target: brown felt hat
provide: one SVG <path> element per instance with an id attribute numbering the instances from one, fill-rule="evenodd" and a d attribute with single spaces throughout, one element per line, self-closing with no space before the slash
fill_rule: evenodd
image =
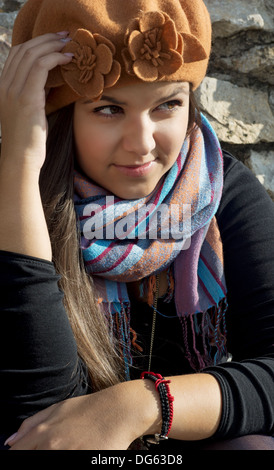
<path id="1" fill-rule="evenodd" d="M 52 32 L 68 31 L 72 41 L 66 44 L 63 51 L 73 53 L 74 57 L 68 65 L 57 67 L 49 74 L 47 85 L 51 90 L 47 99 L 47 114 L 78 100 L 82 96 L 93 100 L 100 98 L 105 88 L 124 86 L 135 82 L 176 81 L 186 81 L 191 83 L 194 90 L 198 87 L 206 73 L 211 47 L 211 21 L 203 0 L 28 0 L 19 13 L 15 22 L 13 33 L 13 45 L 22 43 L 34 37 Z"/>

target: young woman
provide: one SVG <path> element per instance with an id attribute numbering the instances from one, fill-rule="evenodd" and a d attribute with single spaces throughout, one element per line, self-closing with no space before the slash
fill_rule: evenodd
<path id="1" fill-rule="evenodd" d="M 0 258 L 2 327 L 1 332 L 1 433 L 7 437 L 23 422 L 17 434 L 5 442 L 12 449 L 127 449 L 138 438 L 152 435 L 151 440 L 183 448 L 189 442 L 211 442 L 248 435 L 265 434 L 268 447 L 272 445 L 274 414 L 273 392 L 274 344 L 274 244 L 273 204 L 254 176 L 240 163 L 221 149 L 213 129 L 196 108 L 193 92 L 205 76 L 210 50 L 211 32 L 209 15 L 202 1 L 171 1 L 77 0 L 29 0 L 18 14 L 14 30 L 13 46 L 1 77 L 0 86 L 2 149 L 0 164 Z"/>

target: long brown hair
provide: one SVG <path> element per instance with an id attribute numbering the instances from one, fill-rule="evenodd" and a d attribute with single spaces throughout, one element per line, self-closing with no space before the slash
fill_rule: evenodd
<path id="1" fill-rule="evenodd" d="M 75 162 L 75 152 L 73 134 L 73 117 L 74 105 L 72 104 L 49 116 L 48 123 L 47 157 L 40 176 L 40 190 L 52 246 L 53 260 L 57 271 L 60 275 L 60 287 L 64 293 L 64 304 L 77 342 L 79 355 L 87 365 L 91 379 L 93 390 L 99 390 L 124 380 L 122 362 L 117 347 L 111 342 L 106 320 L 96 301 L 96 294 L 92 279 L 86 272 L 79 246 L 79 230 L 73 203 L 74 189 L 73 177 Z M 197 121 L 195 98 L 191 90 L 188 132 L 192 131 L 195 120 Z"/>
<path id="2" fill-rule="evenodd" d="M 48 123 L 47 157 L 40 176 L 40 190 L 52 246 L 53 260 L 57 271 L 60 276 L 60 287 L 64 293 L 64 303 L 78 346 L 78 353 L 87 365 L 91 377 L 93 390 L 99 390 L 122 380 L 122 376 L 119 358 L 113 344 L 111 343 L 105 318 L 97 304 L 92 278 L 86 274 L 79 246 L 79 236 L 73 200 L 74 190 L 73 180 L 74 162 L 73 123 L 73 110 L 75 106 L 71 105 L 49 116 Z"/>

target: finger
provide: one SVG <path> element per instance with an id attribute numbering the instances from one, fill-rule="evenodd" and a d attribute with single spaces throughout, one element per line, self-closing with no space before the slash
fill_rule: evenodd
<path id="1" fill-rule="evenodd" d="M 23 51 L 22 50 L 17 53 L 10 64 L 9 68 L 2 79 L 2 83 L 6 84 L 7 89 L 13 88 L 14 93 L 20 93 L 27 78 L 30 72 L 34 66 L 36 61 L 38 61 L 43 58 L 43 57 L 55 52 L 61 52 L 65 44 L 62 40 L 55 40 L 41 44 L 35 46 L 29 47 Z"/>
<path id="2" fill-rule="evenodd" d="M 31 48 L 42 45 L 48 42 L 55 41 L 62 39 L 65 39 L 68 35 L 68 31 L 57 33 L 51 33 L 39 36 L 26 42 L 12 47 L 9 54 L 2 71 L 1 79 L 5 79 L 8 72 L 11 76 L 15 74 L 16 68 L 16 62 L 21 60 L 26 51 Z"/>
<path id="3" fill-rule="evenodd" d="M 46 42 L 52 41 L 60 39 L 65 38 L 70 34 L 66 31 L 62 31 L 64 32 L 56 33 L 46 33 L 48 34 L 38 36 L 32 39 L 20 44 L 14 45 L 16 46 L 11 47 L 9 54 L 6 60 L 2 71 L 2 75 L 3 75 L 13 59 L 14 55 L 15 55 L 19 53 L 25 54 L 24 53 L 28 48 L 38 46 Z"/>
<path id="4" fill-rule="evenodd" d="M 59 53 L 54 53 L 38 59 L 33 65 L 29 74 L 25 81 L 22 91 L 24 98 L 24 102 L 28 103 L 33 100 L 33 96 L 39 97 L 39 93 L 44 100 L 45 96 L 45 87 L 47 80 L 49 71 L 59 65 L 60 66 L 67 64 L 72 60 L 72 58 Z"/>
<path id="5" fill-rule="evenodd" d="M 54 410 L 56 406 L 57 405 L 53 405 L 49 407 L 24 420 L 24 421 L 19 428 L 17 432 L 12 435 L 5 441 L 5 445 L 14 446 L 17 442 L 21 441 L 23 437 L 30 433 L 34 428 L 43 422 L 51 415 Z"/>
<path id="6" fill-rule="evenodd" d="M 30 432 L 26 434 L 8 442 L 6 440 L 6 445 L 7 445 L 11 448 L 8 450 L 36 450 L 37 446 L 35 433 L 32 437 L 32 433 L 30 430 Z"/>

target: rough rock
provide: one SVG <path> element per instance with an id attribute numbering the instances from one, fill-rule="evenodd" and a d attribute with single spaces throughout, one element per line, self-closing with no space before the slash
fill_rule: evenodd
<path id="1" fill-rule="evenodd" d="M 274 150 L 267 152 L 261 152 L 251 151 L 251 155 L 248 161 L 248 165 L 251 169 L 256 175 L 259 180 L 270 193 L 273 193 L 270 195 L 274 196 L 274 167 L 273 163 L 274 159 Z"/>
<path id="2" fill-rule="evenodd" d="M 7 28 L 12 29 L 15 19 L 17 15 L 17 11 L 9 13 L 4 12 L 0 13 L 0 26 Z"/>
<path id="3" fill-rule="evenodd" d="M 219 0 L 204 0 L 209 10 L 214 28 L 214 37 L 227 37 L 244 30 L 251 29 L 257 29 L 274 32 L 274 19 L 269 12 L 265 1 L 261 0 L 231 0 L 227 1 Z"/>
<path id="4" fill-rule="evenodd" d="M 10 49 L 11 39 L 11 33 L 9 29 L 0 26 L 0 70 L 2 70 Z"/>
<path id="5" fill-rule="evenodd" d="M 228 56 L 224 57 L 221 56 L 218 61 L 218 66 L 220 70 L 222 69 L 227 71 L 240 73 L 243 74 L 247 74 L 258 79 L 262 82 L 274 85 L 274 75 L 273 71 L 274 55 L 274 41 L 270 44 L 257 45 L 248 49 L 243 52 L 230 53 Z"/>
<path id="6" fill-rule="evenodd" d="M 228 142 L 234 144 L 256 144 L 260 142 L 274 142 L 274 121 L 273 114 L 270 107 L 267 93 L 237 86 L 227 81 L 206 77 L 196 94 L 202 111 L 207 115 L 222 142 Z"/>

